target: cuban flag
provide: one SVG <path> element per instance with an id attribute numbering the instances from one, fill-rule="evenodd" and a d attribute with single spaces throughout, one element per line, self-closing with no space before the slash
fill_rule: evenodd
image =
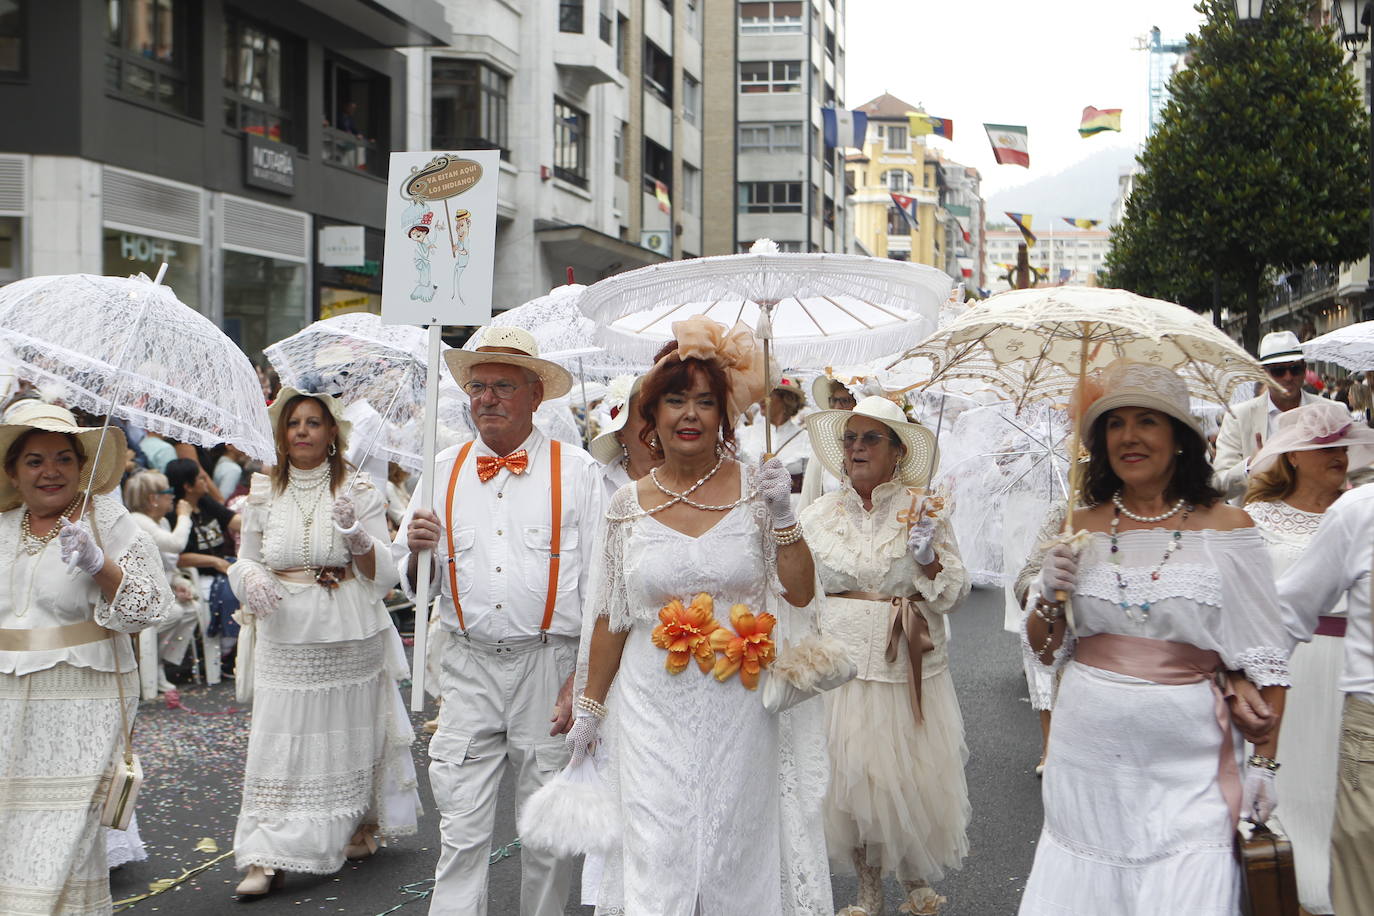
<path id="1" fill-rule="evenodd" d="M 920 229 L 918 214 L 918 207 L 919 203 L 916 198 L 893 192 L 890 195 L 894 205 L 902 214 L 913 232 Z"/>
<path id="2" fill-rule="evenodd" d="M 823 122 L 823 138 L 827 148 L 862 148 L 865 139 L 868 120 L 867 114 L 861 111 L 841 109 L 827 107 L 821 109 Z"/>

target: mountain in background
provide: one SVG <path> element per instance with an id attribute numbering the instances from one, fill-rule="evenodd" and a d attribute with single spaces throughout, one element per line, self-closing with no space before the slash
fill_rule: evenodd
<path id="1" fill-rule="evenodd" d="M 1034 179 L 1022 185 L 996 192 L 987 201 L 988 222 L 1008 222 L 1003 211 L 1029 213 L 1035 217 L 1033 229 L 1065 217 L 1107 220 L 1118 191 L 1118 178 L 1121 170 L 1133 164 L 1135 153 L 1134 147 L 1118 146 L 1103 149 L 1058 173 Z"/>

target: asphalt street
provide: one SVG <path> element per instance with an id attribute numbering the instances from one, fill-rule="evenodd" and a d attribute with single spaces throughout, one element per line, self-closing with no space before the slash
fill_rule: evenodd
<path id="1" fill-rule="evenodd" d="M 416 836 L 398 840 L 367 861 L 349 864 L 333 876 L 289 875 L 284 888 L 259 901 L 239 904 L 231 894 L 238 879 L 231 856 L 248 722 L 248 712 L 235 708 L 232 683 L 182 690 L 182 708 L 168 708 L 163 702 L 142 704 L 135 742 L 148 775 L 137 813 L 149 859 L 119 867 L 110 874 L 117 909 L 137 914 L 266 914 L 310 912 L 413 916 L 427 912 L 429 881 L 437 854 L 437 821 L 424 772 L 427 740 L 416 741 L 415 752 L 425 813 Z M 1041 819 L 1039 784 L 1034 774 L 1039 744 L 1037 719 L 1028 706 L 1016 639 L 1002 630 L 1002 591 L 977 590 L 952 620 L 951 663 L 963 713 L 970 756 L 967 769 L 973 811 L 970 854 L 963 867 L 936 886 L 949 900 L 942 916 L 1008 916 L 1014 914 L 1032 859 Z M 489 916 L 518 915 L 519 863 L 513 799 L 508 785 L 503 787 L 494 840 Z M 834 880 L 836 908 L 855 902 L 855 879 L 837 875 Z M 894 882 L 887 886 L 887 914 L 895 914 L 902 898 Z M 567 915 L 588 916 L 590 909 L 569 903 Z"/>

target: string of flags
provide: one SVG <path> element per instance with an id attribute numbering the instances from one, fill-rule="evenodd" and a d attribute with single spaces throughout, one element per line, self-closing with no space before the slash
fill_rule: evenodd
<path id="1" fill-rule="evenodd" d="M 1005 214 L 1021 232 L 1028 247 L 1033 247 L 1038 239 L 1032 229 L 1033 214 L 1005 211 Z M 1100 224 L 1102 220 L 1082 218 L 1060 217 L 1063 221 L 1069 225 L 1082 230 L 1091 230 Z"/>

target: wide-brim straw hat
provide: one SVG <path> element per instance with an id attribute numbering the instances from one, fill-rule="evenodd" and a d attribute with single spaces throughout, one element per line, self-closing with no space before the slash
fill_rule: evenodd
<path id="1" fill-rule="evenodd" d="M 837 478 L 844 478 L 844 451 L 841 441 L 847 422 L 855 416 L 862 416 L 882 423 L 895 432 L 905 447 L 906 453 L 897 465 L 894 478 L 906 486 L 925 486 L 938 464 L 938 445 L 934 433 L 920 424 L 907 421 L 901 407 L 887 398 L 875 395 L 862 398 L 853 410 L 829 409 L 815 412 L 806 419 L 806 427 L 814 453 L 828 471 Z"/>
<path id="2" fill-rule="evenodd" d="M 1152 409 L 1177 419 L 1201 438 L 1205 440 L 1199 421 L 1191 412 L 1190 398 L 1186 382 L 1175 372 L 1162 366 L 1119 358 L 1105 368 L 1097 379 L 1089 379 L 1082 389 L 1100 393 L 1088 405 L 1081 418 L 1080 433 L 1085 444 L 1091 444 L 1091 432 L 1096 419 L 1111 410 L 1124 407 Z"/>
<path id="3" fill-rule="evenodd" d="M 472 367 L 481 364 L 499 363 L 513 365 L 534 372 L 543 382 L 545 400 L 563 396 L 572 389 L 573 379 L 569 372 L 553 362 L 540 358 L 537 342 L 529 332 L 519 328 L 489 326 L 478 331 L 480 343 L 474 350 L 454 349 L 444 352 L 445 362 L 459 387 L 463 387 L 469 380 Z"/>
<path id="4" fill-rule="evenodd" d="M 589 453 L 601 464 L 610 464 L 622 455 L 622 446 L 615 436 L 627 425 L 631 403 L 642 387 L 643 376 L 638 376 L 634 381 L 624 402 L 612 407 L 610 421 L 598 435 L 593 438 L 588 448 Z"/>
<path id="5" fill-rule="evenodd" d="M 276 398 L 268 408 L 270 422 L 275 435 L 286 406 L 292 399 L 299 396 L 316 399 L 322 404 L 337 426 L 337 446 L 340 451 L 346 451 L 353 423 L 345 417 L 345 408 L 338 398 L 331 394 L 309 392 L 287 386 L 281 388 Z"/>
<path id="6" fill-rule="evenodd" d="M 1275 435 L 1253 456 L 1248 471 L 1253 475 L 1267 470 L 1282 454 L 1339 447 L 1348 448 L 1349 469 L 1362 468 L 1374 460 L 1374 430 L 1352 420 L 1349 410 L 1338 402 L 1321 399 L 1315 402 L 1302 405 L 1279 414 Z"/>
<path id="7" fill-rule="evenodd" d="M 0 427 L 0 461 L 20 437 L 34 429 L 74 436 L 84 454 L 79 487 L 83 492 L 89 482 L 93 493 L 102 494 L 118 487 L 126 461 L 126 440 L 122 431 L 113 426 L 106 428 L 103 448 L 99 445 L 103 429 L 79 426 L 73 414 L 66 408 L 36 400 L 24 400 L 10 407 Z M 11 483 L 8 474 L 0 475 L 0 511 L 8 511 L 21 505 L 20 493 Z M 93 466 L 98 450 L 99 464 Z"/>

